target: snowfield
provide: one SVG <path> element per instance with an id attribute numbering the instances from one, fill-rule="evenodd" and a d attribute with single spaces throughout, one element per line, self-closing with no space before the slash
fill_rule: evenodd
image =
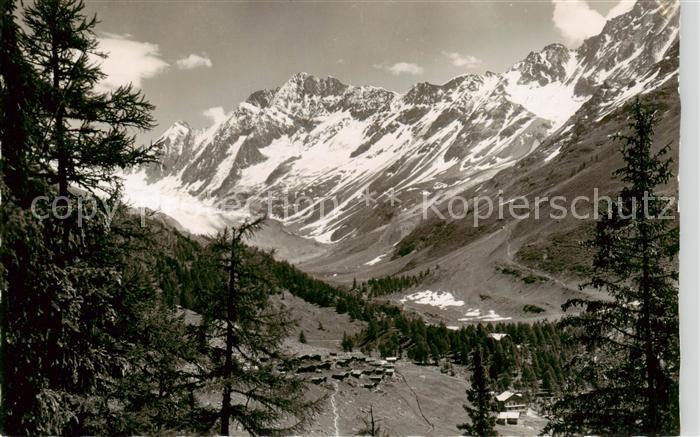
<path id="1" fill-rule="evenodd" d="M 493 310 L 488 310 L 488 313 L 482 315 L 481 310 L 477 308 L 469 308 L 464 317 L 457 320 L 462 322 L 479 321 L 489 321 L 487 322 L 500 321 L 511 320 L 511 317 L 505 317 L 498 314 Z"/>
<path id="2" fill-rule="evenodd" d="M 460 307 L 464 305 L 464 301 L 460 300 L 456 300 L 454 296 L 449 292 L 425 290 L 408 295 L 399 301 L 405 303 L 409 301 L 423 305 L 428 305 L 438 307 L 442 309 L 453 306 Z"/>
<path id="3" fill-rule="evenodd" d="M 387 254 L 382 254 L 371 260 L 365 263 L 364 264 L 364 265 L 371 266 L 375 265 L 381 261 L 381 260 L 387 256 Z"/>
<path id="4" fill-rule="evenodd" d="M 599 121 L 634 97 L 654 90 L 679 74 L 669 70 L 660 62 L 676 55 L 671 51 L 678 40 L 679 2 L 669 2 L 663 9 L 655 2 L 630 2 L 630 11 L 615 16 L 602 30 L 575 49 L 554 43 L 531 53 L 501 73 L 463 74 L 441 84 L 418 83 L 402 94 L 378 87 L 349 85 L 331 77 L 317 77 L 300 71 L 279 87 L 257 91 L 207 128 L 195 129 L 185 122 L 177 122 L 160 137 L 165 146 L 162 154 L 163 168 L 147 175 L 160 179 L 155 187 L 143 187 L 153 197 L 176 198 L 178 202 L 213 207 L 215 198 L 223 201 L 240 196 L 255 205 L 265 203 L 271 197 L 276 199 L 271 215 L 303 236 L 324 244 L 338 243 L 359 233 L 377 229 L 395 216 L 400 220 L 413 219 L 421 213 L 423 201 L 443 204 L 472 186 L 484 183 L 500 171 L 515 164 L 538 149 L 557 130 L 569 131 L 578 118 L 572 118 L 586 104 L 583 120 L 590 116 Z M 195 233 L 210 232 L 218 220 L 218 210 L 200 214 L 205 223 L 196 224 L 186 208 L 176 218 Z M 357 202 L 366 190 L 380 196 L 390 191 L 400 206 L 380 200 L 377 204 L 362 206 Z M 292 202 L 303 197 L 311 200 L 291 216 L 278 216 L 287 199 Z M 552 147 L 542 159 L 551 165 L 561 158 L 562 149 Z M 251 213 L 244 204 L 238 214 Z M 365 265 L 371 266 L 382 261 L 376 258 Z M 322 211 L 321 205 L 338 205 Z M 425 200 L 415 195 L 427 192 Z M 180 196 L 175 189 L 192 196 Z M 136 201 L 135 192 L 127 192 Z"/>
<path id="5" fill-rule="evenodd" d="M 129 207 L 142 208 L 163 213 L 174 219 L 189 232 L 200 235 L 214 235 L 232 221 L 240 221 L 248 217 L 238 212 L 221 210 L 211 201 L 205 201 L 184 192 L 172 178 L 164 178 L 153 184 L 147 184 L 145 173 L 141 172 L 121 175 L 123 183 L 124 199 Z"/>

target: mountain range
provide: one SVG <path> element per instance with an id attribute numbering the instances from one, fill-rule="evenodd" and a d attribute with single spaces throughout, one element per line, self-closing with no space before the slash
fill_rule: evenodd
<path id="1" fill-rule="evenodd" d="M 573 50 L 557 43 L 532 52 L 503 73 L 465 74 L 440 85 L 419 82 L 403 95 L 379 87 L 347 85 L 336 78 L 297 73 L 279 88 L 256 91 L 220 121 L 200 131 L 180 120 L 159 137 L 164 149 L 161 164 L 142 169 L 137 180 L 207 204 L 205 220 L 221 209 L 238 218 L 268 212 L 272 224 L 256 241 L 260 246 L 279 249 L 281 255 L 328 282 L 345 283 L 393 274 L 416 274 L 431 266 L 434 272 L 420 287 L 442 306 L 440 312 L 421 311 L 425 317 L 449 322 L 466 321 L 464 310 L 479 317 L 529 319 L 560 314 L 559 304 L 578 291 L 581 250 L 575 240 L 586 236 L 585 223 L 568 218 L 560 220 L 487 219 L 477 228 L 468 220 L 425 218 L 425 205 L 444 212 L 455 195 L 512 199 L 517 196 L 590 195 L 595 187 L 612 194 L 620 185 L 611 175 L 621 162 L 611 137 L 625 126 L 625 105 L 637 97 L 657 103 L 662 112 L 657 142 L 671 145 L 677 157 L 679 128 L 678 65 L 679 1 L 639 0 L 629 12 L 608 20 L 601 32 Z M 178 219 L 186 229 L 192 220 L 186 210 Z M 418 308 L 413 300 L 397 295 L 394 300 Z M 543 313 L 525 311 L 533 305 Z M 667 191 L 677 189 L 675 179 Z"/>

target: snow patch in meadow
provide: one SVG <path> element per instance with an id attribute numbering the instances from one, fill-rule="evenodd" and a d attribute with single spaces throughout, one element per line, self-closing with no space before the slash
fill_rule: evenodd
<path id="1" fill-rule="evenodd" d="M 386 252 L 385 254 L 380 255 L 373 259 L 365 263 L 364 264 L 364 265 L 371 266 L 375 265 L 381 261 L 381 260 L 387 256 Z"/>
<path id="2" fill-rule="evenodd" d="M 464 306 L 464 301 L 460 300 L 456 300 L 454 296 L 449 292 L 425 290 L 408 295 L 399 301 L 403 303 L 410 301 L 418 304 L 434 306 L 444 309 L 451 306 Z"/>
<path id="3" fill-rule="evenodd" d="M 488 314 L 482 314 L 480 309 L 476 308 L 471 308 L 465 313 L 465 317 L 457 319 L 461 322 L 476 321 L 499 321 L 510 320 L 512 317 L 505 317 L 498 314 L 493 310 L 488 310 Z"/>

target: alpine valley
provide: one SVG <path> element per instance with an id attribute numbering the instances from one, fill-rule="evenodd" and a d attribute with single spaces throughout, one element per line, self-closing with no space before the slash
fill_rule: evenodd
<path id="1" fill-rule="evenodd" d="M 340 79 L 297 73 L 278 88 L 257 91 L 230 111 L 226 118 L 205 129 L 196 130 L 183 120 L 164 131 L 162 163 L 125 175 L 125 189 L 129 199 L 171 198 L 187 205 L 178 213 L 162 208 L 191 233 L 211 233 L 234 221 L 268 213 L 268 226 L 251 242 L 263 248 L 277 248 L 277 256 L 326 281 L 340 285 L 390 276 L 421 277 L 406 287 L 388 290 L 381 295 L 432 322 L 445 322 L 451 329 L 476 321 L 556 319 L 563 301 L 587 290 L 579 290 L 580 275 L 586 271 L 587 250 L 576 242 L 588 237 L 593 224 L 566 216 L 556 220 L 490 215 L 472 208 L 457 218 L 447 210 L 464 210 L 455 199 L 491 198 L 495 209 L 524 196 L 532 206 L 534 198 L 593 196 L 596 187 L 601 195 L 615 193 L 621 183 L 609 176 L 622 162 L 612 137 L 625 124 L 625 106 L 637 97 L 655 102 L 661 112 L 657 144 L 672 144 L 672 155 L 677 158 L 680 106 L 678 92 L 679 2 L 639 0 L 630 11 L 608 20 L 601 32 L 574 49 L 556 43 L 530 53 L 505 72 L 461 75 L 443 84 L 418 83 L 403 95 L 378 87 L 348 85 Z M 590 212 L 594 205 L 581 202 L 578 214 Z M 549 218 L 552 205 L 544 203 L 539 214 Z M 665 190 L 674 195 L 678 188 L 675 179 Z"/>
<path id="2" fill-rule="evenodd" d="M 681 367 L 681 338 L 688 338 L 679 292 L 678 172 L 681 102 L 679 80 L 681 0 L 605 0 L 338 2 L 107 2 L 76 0 L 0 1 L 0 276 L 0 435 L 432 436 L 689 435 L 678 394 L 691 392 Z M 414 77 L 448 79 L 456 72 L 468 72 L 442 84 L 414 83 Z M 197 120 L 170 122 L 199 115 L 212 119 L 212 125 L 195 129 Z M 379 82 L 395 91 L 349 81 Z M 140 135 L 157 138 L 143 145 Z"/>

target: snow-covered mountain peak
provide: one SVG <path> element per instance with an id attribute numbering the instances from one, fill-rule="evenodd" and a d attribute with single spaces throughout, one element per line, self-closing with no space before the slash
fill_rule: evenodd
<path id="1" fill-rule="evenodd" d="M 192 129 L 188 123 L 178 120 L 163 133 L 159 140 L 161 143 L 165 153 L 178 155 L 182 153 L 182 151 L 186 137 L 192 133 Z"/>
<path id="2" fill-rule="evenodd" d="M 628 13 L 620 15 L 607 21 L 600 34 L 586 39 L 577 50 L 577 55 L 583 65 L 587 68 L 585 75 L 590 84 L 600 85 L 606 82 L 620 84 L 639 77 L 641 72 L 648 71 L 649 66 L 660 61 L 673 43 L 678 41 L 679 21 L 679 1 L 670 0 L 638 0 Z"/>
<path id="3" fill-rule="evenodd" d="M 540 52 L 532 52 L 522 61 L 514 65 L 512 69 L 520 72 L 520 83 L 536 82 L 541 86 L 545 86 L 550 83 L 555 82 L 563 82 L 570 73 L 568 67 L 570 59 L 574 56 L 573 51 L 561 44 L 552 44 L 545 47 Z"/>
<path id="4" fill-rule="evenodd" d="M 253 93 L 244 101 L 259 108 L 264 108 L 269 107 L 275 95 L 279 91 L 279 87 L 274 89 L 266 89 L 257 91 Z"/>
<path id="5" fill-rule="evenodd" d="M 663 7 L 667 0 L 640 1 L 628 12 L 609 20 L 600 34 L 588 39 L 574 51 L 560 44 L 551 44 L 530 53 L 503 73 L 463 74 L 442 84 L 418 83 L 402 95 L 379 87 L 348 85 L 335 78 L 296 73 L 278 88 L 256 91 L 227 114 L 227 118 L 203 130 L 194 131 L 184 123 L 176 123 L 160 137 L 166 145 L 161 167 L 149 169 L 150 181 L 166 178 L 189 194 L 208 201 L 225 200 L 232 196 L 249 200 L 249 210 L 268 201 L 267 193 L 284 198 L 272 203 L 272 215 L 305 235 L 327 243 L 385 225 L 388 218 L 411 214 L 425 192 L 431 199 L 447 199 L 453 194 L 480 183 L 538 149 L 554 131 L 568 129 L 583 105 L 604 115 L 637 94 L 655 87 L 677 74 L 668 55 L 678 40 L 678 6 Z M 403 203 L 395 210 L 360 205 L 355 200 L 366 190 L 382 194 L 391 191 Z M 310 202 L 290 216 L 285 209 L 300 196 Z"/>
<path id="6" fill-rule="evenodd" d="M 336 79 L 331 77 L 323 78 L 316 77 L 304 72 L 294 74 L 285 84 L 283 84 L 275 94 L 270 104 L 294 116 L 305 117 L 311 118 L 326 110 L 328 106 L 338 101 L 348 86 Z"/>

